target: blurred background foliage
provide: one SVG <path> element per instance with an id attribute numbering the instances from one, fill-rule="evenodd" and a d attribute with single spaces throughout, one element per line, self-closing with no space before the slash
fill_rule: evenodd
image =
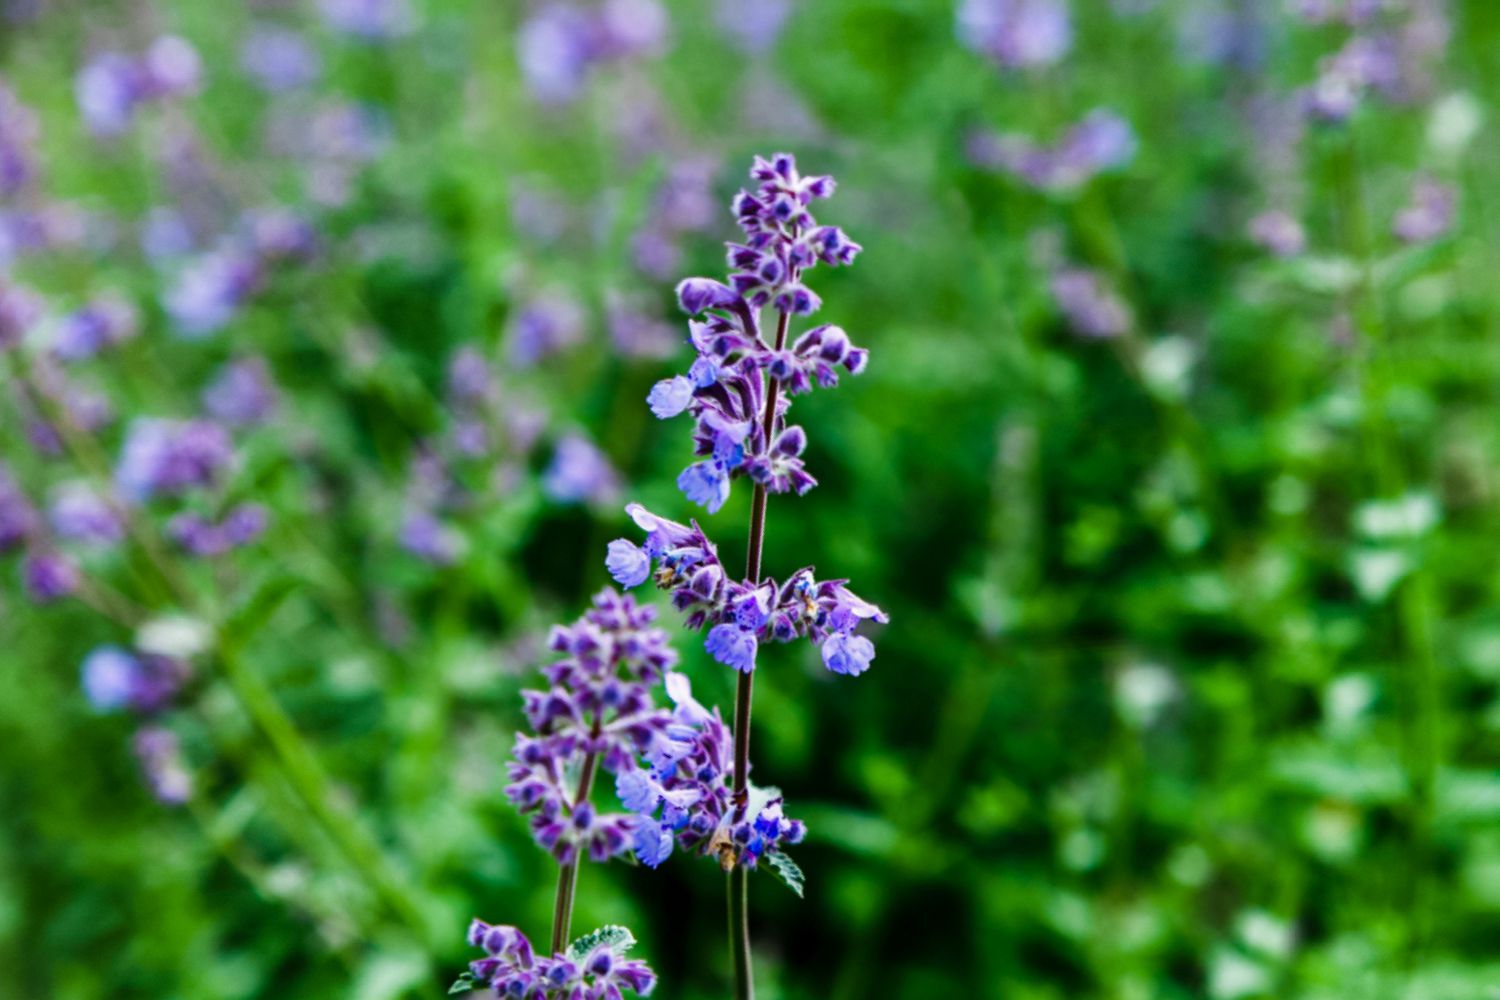
<path id="1" fill-rule="evenodd" d="M 770 3 L 576 3 L 579 18 L 613 17 L 614 43 L 570 48 L 552 3 L 480 0 L 353 4 L 9 1 L 3 37 L 4 86 L 27 110 L 0 132 L 34 162 L 33 177 L 5 186 L 5 271 L 46 302 L 26 350 L 12 350 L 0 436 L 5 465 L 36 504 L 78 477 L 107 477 L 132 417 L 194 415 L 200 389 L 229 359 L 264 358 L 280 393 L 274 416 L 235 431 L 235 464 L 211 509 L 250 499 L 270 513 L 260 540 L 213 560 L 164 552 L 169 505 L 143 504 L 124 543 L 67 555 L 130 605 L 113 619 L 82 599 L 33 606 L 8 555 L 0 620 L 0 996 L 39 1000 L 439 995 L 468 957 L 461 930 L 471 915 L 545 932 L 554 872 L 502 795 L 504 763 L 548 623 L 572 618 L 606 579 L 601 560 L 631 498 L 675 518 L 693 513 L 672 484 L 689 451 L 680 425 L 657 425 L 642 403 L 651 383 L 686 366 L 671 288 L 678 276 L 721 273 L 729 200 L 753 154 L 785 149 L 841 186 L 822 214 L 865 245 L 856 267 L 817 274 L 824 314 L 873 351 L 867 374 L 800 403 L 817 491 L 771 502 L 766 565 L 776 575 L 815 562 L 891 612 L 872 673 L 838 679 L 798 646 L 761 658 L 755 717 L 755 764 L 808 822 L 806 901 L 757 878 L 752 913 L 762 997 L 1479 999 L 1500 990 L 1500 622 L 1493 546 L 1500 530 L 1494 106 L 1500 95 L 1500 8 L 1489 2 L 1071 1 L 1068 43 L 1022 57 L 985 46 L 984 10 L 1014 13 L 1027 3 L 829 0 Z M 676 856 L 657 873 L 619 864 L 584 871 L 576 925 L 630 924 L 670 998 L 724 995 L 723 879 L 712 864 Z M 90 708 L 78 665 L 96 645 L 129 645 L 164 619 L 180 633 L 208 625 L 190 684 L 158 721 L 180 739 L 194 791 L 181 808 L 155 802 L 129 749 L 140 720 Z M 71 390 L 31 397 L 52 322 L 107 292 L 129 304 L 140 333 L 64 376 L 111 403 L 114 422 L 38 430 Z M 201 59 L 196 81 L 139 101 L 114 128 L 84 74 L 105 53 L 142 53 L 163 35 L 186 39 Z M 311 230 L 292 248 L 261 239 L 253 291 L 212 286 L 230 314 L 207 323 L 183 276 L 272 205 Z M 1033 155 L 1096 108 L 1118 115 L 1130 133 L 1083 177 L 1048 178 Z M 465 347 L 493 366 L 503 400 L 482 447 L 464 449 L 446 371 Z M 313 70 L 256 73 L 246 44 L 269 24 L 295 33 Z M 1400 80 L 1343 80 L 1350 38 L 1397 46 Z M 728 706 L 733 680 L 685 636 L 680 646 L 701 698 Z M 749 507 L 743 490 L 706 524 L 735 563 Z M 176 217 L 188 235 L 165 252 L 150 242 Z"/>

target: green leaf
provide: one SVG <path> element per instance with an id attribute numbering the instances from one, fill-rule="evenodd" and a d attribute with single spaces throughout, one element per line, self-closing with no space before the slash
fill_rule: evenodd
<path id="1" fill-rule="evenodd" d="M 577 939 L 568 947 L 566 956 L 576 963 L 601 946 L 605 946 L 616 955 L 623 955 L 635 945 L 636 941 L 630 929 L 616 925 L 609 925 L 593 931 Z"/>
<path id="2" fill-rule="evenodd" d="M 483 988 L 483 984 L 478 981 L 470 971 L 464 971 L 448 990 L 448 996 L 471 992 Z"/>
<path id="3" fill-rule="evenodd" d="M 785 853 L 778 851 L 772 851 L 766 855 L 766 859 L 780 879 L 800 898 L 804 898 L 804 874 L 798 865 Z"/>

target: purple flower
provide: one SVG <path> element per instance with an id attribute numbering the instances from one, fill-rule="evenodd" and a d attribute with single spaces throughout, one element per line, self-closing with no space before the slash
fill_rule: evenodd
<path id="1" fill-rule="evenodd" d="M 609 936 L 599 931 L 574 945 L 591 942 L 592 946 L 576 952 L 573 948 L 549 958 L 536 956 L 528 939 L 516 927 L 491 925 L 477 919 L 472 922 L 467 937 L 470 946 L 483 949 L 486 957 L 470 962 L 470 976 L 498 996 L 528 1000 L 620 1000 L 624 989 L 645 997 L 655 988 L 656 976 L 644 962 L 623 958 L 625 951 L 634 944 L 634 938 L 622 928 L 609 928 Z"/>
<path id="2" fill-rule="evenodd" d="M 54 532 L 59 538 L 103 545 L 115 544 L 124 537 L 124 526 L 119 515 L 107 500 L 88 486 L 80 483 L 72 483 L 59 488 L 49 508 L 49 518 Z"/>
<path id="3" fill-rule="evenodd" d="M 196 513 L 182 513 L 175 516 L 167 523 L 167 535 L 181 548 L 189 554 L 200 557 L 215 557 L 253 543 L 263 534 L 268 522 L 268 513 L 261 504 L 245 503 L 232 508 L 219 523 Z"/>
<path id="4" fill-rule="evenodd" d="M 142 61 L 142 72 L 146 96 L 154 98 L 174 97 L 194 93 L 201 83 L 202 63 L 197 51 L 185 40 L 176 36 L 161 36 L 151 43 Z"/>
<path id="5" fill-rule="evenodd" d="M 874 647 L 869 639 L 862 636 L 839 632 L 829 635 L 821 645 L 821 654 L 826 667 L 834 673 L 852 676 L 856 676 L 868 670 L 875 655 Z"/>
<path id="6" fill-rule="evenodd" d="M 37 116 L 18 100 L 10 88 L 0 83 L 0 196 L 11 197 L 18 194 L 31 183 L 36 173 L 36 156 L 35 145 L 38 135 Z"/>
<path id="7" fill-rule="evenodd" d="M 192 796 L 192 777 L 188 771 L 176 733 L 159 726 L 143 726 L 132 739 L 132 749 L 142 770 L 143 776 L 154 797 L 164 805 L 175 806 L 185 804 Z"/>
<path id="8" fill-rule="evenodd" d="M 365 42 L 379 42 L 397 38 L 410 32 L 415 26 L 415 19 L 409 0 L 320 0 L 319 9 L 325 22 L 334 30 Z"/>
<path id="9" fill-rule="evenodd" d="M 398 540 L 402 548 L 424 561 L 436 566 L 446 566 L 456 561 L 462 550 L 461 540 L 452 529 L 443 524 L 436 516 L 425 510 L 413 510 L 406 514 L 400 528 Z"/>
<path id="10" fill-rule="evenodd" d="M 19 346 L 40 317 L 42 310 L 41 302 L 38 296 L 29 290 L 12 283 L 0 276 L 0 352 Z"/>
<path id="11" fill-rule="evenodd" d="M 1446 235 L 1453 227 L 1456 215 L 1457 194 L 1455 188 L 1422 175 L 1414 182 L 1409 203 L 1397 213 L 1392 225 L 1393 232 L 1403 243 L 1416 244 L 1432 242 Z"/>
<path id="12" fill-rule="evenodd" d="M 119 135 L 128 129 L 132 122 L 137 104 L 144 96 L 145 83 L 140 68 L 135 61 L 120 53 L 106 52 L 95 57 L 81 70 L 75 81 L 75 98 L 88 128 L 97 135 L 107 137 Z"/>
<path id="13" fill-rule="evenodd" d="M 730 496 L 730 481 L 728 471 L 715 461 L 707 460 L 688 465 L 678 477 L 677 485 L 689 500 L 706 508 L 709 514 L 717 513 Z"/>
<path id="14" fill-rule="evenodd" d="M 965 45 L 1010 69 L 1050 65 L 1061 59 L 1072 46 L 1072 29 L 1068 10 L 1063 0 L 961 0 L 957 14 L 958 36 Z"/>
<path id="15" fill-rule="evenodd" d="M 51 349 L 54 356 L 65 361 L 75 361 L 91 357 L 103 350 L 123 342 L 134 336 L 138 328 L 137 316 L 134 308 L 122 299 L 105 297 L 63 317 L 54 333 Z"/>
<path id="16" fill-rule="evenodd" d="M 1054 300 L 1076 333 L 1089 338 L 1110 338 L 1124 335 L 1130 329 L 1132 318 L 1127 306 L 1103 281 L 1097 273 L 1083 268 L 1064 268 L 1052 276 L 1050 287 Z"/>
<path id="17" fill-rule="evenodd" d="M 563 3 L 548 3 L 523 23 L 517 35 L 517 54 L 524 83 L 534 99 L 543 104 L 558 104 L 572 101 L 582 89 L 595 58 L 594 25 L 588 15 L 578 7 Z"/>
<path id="18" fill-rule="evenodd" d="M 1061 193 L 1077 190 L 1098 175 L 1124 166 L 1133 160 L 1138 143 L 1130 125 L 1112 112 L 1097 108 L 1067 131 L 1053 147 L 1042 146 L 1022 135 L 978 132 L 967 139 L 966 153 L 971 162 L 980 168 L 1003 172 L 1038 190 Z"/>
<path id="19" fill-rule="evenodd" d="M 322 73 L 321 59 L 317 51 L 301 33 L 290 29 L 274 25 L 262 24 L 254 27 L 242 45 L 240 59 L 241 66 L 262 89 L 274 93 L 296 89 L 315 82 Z"/>
<path id="20" fill-rule="evenodd" d="M 714 659 L 743 673 L 754 671 L 758 645 L 754 631 L 742 629 L 738 624 L 721 624 L 710 629 L 705 641 L 705 648 Z"/>
<path id="21" fill-rule="evenodd" d="M 233 319 L 240 307 L 259 286 L 262 276 L 257 261 L 232 246 L 225 246 L 190 262 L 178 276 L 177 281 L 164 296 L 163 305 L 179 333 L 186 338 L 200 338 L 219 330 Z"/>
<path id="22" fill-rule="evenodd" d="M 743 51 L 753 54 L 765 53 L 775 44 L 791 12 L 791 0 L 757 0 L 753 3 L 745 3 L 740 0 L 716 0 L 714 18 L 716 24 L 725 37 Z"/>
<path id="23" fill-rule="evenodd" d="M 94 649 L 85 658 L 81 667 L 81 683 L 85 696 L 96 711 L 109 712 L 124 710 L 139 713 L 155 712 L 166 706 L 175 696 L 187 678 L 187 669 L 178 661 L 155 655 L 137 655 L 115 646 L 106 645 Z"/>
<path id="24" fill-rule="evenodd" d="M 36 527 L 36 513 L 18 484 L 4 465 L 0 463 L 0 553 L 5 553 L 21 545 Z"/>
<path id="25" fill-rule="evenodd" d="M 245 427 L 264 423 L 274 414 L 279 404 L 279 394 L 271 378 L 269 369 L 264 359 L 257 357 L 228 362 L 202 392 L 202 401 L 206 411 L 215 419 L 230 426 Z"/>
<path id="26" fill-rule="evenodd" d="M 1306 250 L 1307 240 L 1306 233 L 1299 221 L 1287 212 L 1276 210 L 1259 213 L 1249 222 L 1249 235 L 1256 244 L 1277 257 L 1293 257 Z"/>
<path id="27" fill-rule="evenodd" d="M 74 562 L 63 554 L 53 551 L 34 550 L 26 556 L 22 564 L 22 579 L 28 596 L 37 604 L 51 603 L 73 594 L 80 584 L 80 574 Z"/>
<path id="28" fill-rule="evenodd" d="M 585 316 L 580 306 L 570 298 L 549 294 L 535 299 L 519 311 L 509 330 L 508 351 L 511 361 L 521 367 L 527 367 L 580 341 L 583 335 Z"/>
<path id="29" fill-rule="evenodd" d="M 656 383 L 646 399 L 653 414 L 659 419 L 667 419 L 675 416 L 686 410 L 692 400 L 695 387 L 692 381 L 683 376 L 677 376 Z"/>
<path id="30" fill-rule="evenodd" d="M 619 486 L 618 475 L 602 452 L 586 438 L 579 434 L 567 434 L 557 442 L 552 461 L 542 475 L 542 488 L 548 497 L 558 503 L 605 503 L 611 501 L 618 493 Z"/>
<path id="31" fill-rule="evenodd" d="M 233 448 L 228 434 L 221 425 L 207 420 L 176 421 L 152 418 L 138 418 L 129 425 L 116 470 L 116 483 L 125 499 L 140 503 L 156 495 L 179 495 L 194 488 L 212 485 L 233 459 Z"/>
<path id="32" fill-rule="evenodd" d="M 622 586 L 629 588 L 636 586 L 645 581 L 650 574 L 651 560 L 645 551 L 626 539 L 617 539 L 609 543 L 606 566 L 612 578 Z"/>

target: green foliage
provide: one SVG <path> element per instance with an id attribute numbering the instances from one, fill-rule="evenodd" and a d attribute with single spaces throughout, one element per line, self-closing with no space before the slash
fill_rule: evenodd
<path id="1" fill-rule="evenodd" d="M 782 882 L 800 898 L 804 898 L 804 875 L 801 869 L 791 857 L 782 851 L 772 851 L 767 854 L 765 859 Z"/>
<path id="2" fill-rule="evenodd" d="M 616 925 L 609 925 L 595 930 L 575 940 L 569 945 L 566 953 L 568 958 L 574 961 L 580 961 L 592 952 L 601 947 L 606 947 L 617 956 L 626 954 L 637 944 L 636 939 L 628 928 Z"/>

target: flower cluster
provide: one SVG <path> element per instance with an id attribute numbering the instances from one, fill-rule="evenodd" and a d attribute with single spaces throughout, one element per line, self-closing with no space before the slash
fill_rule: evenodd
<path id="1" fill-rule="evenodd" d="M 565 865 L 586 852 L 591 860 L 602 861 L 626 851 L 633 824 L 630 815 L 597 812 L 588 797 L 596 767 L 617 774 L 666 729 L 668 715 L 654 706 L 651 691 L 677 659 L 663 630 L 651 627 L 655 614 L 653 608 L 638 606 L 632 597 L 606 589 L 596 596 L 593 608 L 572 626 L 554 628 L 548 646 L 562 656 L 542 671 L 550 687 L 523 692 L 526 716 L 535 735 L 517 734 L 506 794 L 521 811 L 530 814 L 534 839 Z"/>
<path id="2" fill-rule="evenodd" d="M 201 83 L 202 63 L 196 50 L 184 39 L 174 36 L 164 36 L 155 40 L 142 55 L 134 56 L 112 51 L 99 54 L 80 72 L 75 82 L 75 98 L 86 123 L 97 136 L 116 136 L 130 129 L 139 108 L 148 104 L 195 92 Z"/>
<path id="3" fill-rule="evenodd" d="M 659 51 L 666 39 L 668 24 L 666 11 L 654 0 L 605 0 L 596 6 L 582 7 L 566 2 L 547 2 L 523 23 L 517 35 L 517 54 L 523 80 L 533 98 L 543 104 L 563 104 L 576 99 L 597 67 L 612 62 L 647 56 Z"/>
<path id="4" fill-rule="evenodd" d="M 95 649 L 86 656 L 81 668 L 81 683 L 85 696 L 97 712 L 126 711 L 150 720 L 168 708 L 192 675 L 186 660 L 157 653 L 127 651 L 121 647 L 105 645 Z M 147 785 L 157 800 L 168 805 L 182 805 L 192 795 L 192 780 L 175 733 L 156 722 L 148 721 L 133 736 L 132 747 Z"/>
<path id="5" fill-rule="evenodd" d="M 790 154 L 778 154 L 769 159 L 757 157 L 750 175 L 760 186 L 737 194 L 733 207 L 746 240 L 728 244 L 729 283 L 701 277 L 683 280 L 676 289 L 680 306 L 691 316 L 690 339 L 699 356 L 686 374 L 657 382 L 647 399 L 652 412 L 662 420 L 687 412 L 696 420 L 695 451 L 703 459 L 686 467 L 677 482 L 687 497 L 714 514 L 729 499 L 731 479 L 743 475 L 772 492 L 805 492 L 817 484 L 800 459 L 808 441 L 804 430 L 786 423 L 787 399 L 818 386 L 836 385 L 839 367 L 854 375 L 864 371 L 869 353 L 853 344 L 840 326 L 820 325 L 801 334 L 789 348 L 782 342 L 783 326 L 773 346 L 763 339 L 757 313 L 768 304 L 784 317 L 811 314 L 822 302 L 802 281 L 802 274 L 820 261 L 835 266 L 852 263 L 861 248 L 836 227 L 818 225 L 808 208 L 814 198 L 827 198 L 835 188 L 831 176 L 801 177 Z M 767 375 L 784 394 L 766 420 Z"/>
<path id="6" fill-rule="evenodd" d="M 782 584 L 769 577 L 759 582 L 731 580 L 717 557 L 717 549 L 695 522 L 690 527 L 656 516 L 637 503 L 626 508 L 638 527 L 647 532 L 644 547 L 622 538 L 610 543 L 606 564 L 613 577 L 624 586 L 634 587 L 653 575 L 657 587 L 671 592 L 674 606 L 687 614 L 687 628 L 708 630 L 704 648 L 718 661 L 746 673 L 754 669 L 759 644 L 807 638 L 819 646 L 825 666 L 837 674 L 858 675 L 868 669 L 875 655 L 872 641 L 855 633 L 861 621 L 887 622 L 885 612 L 849 591 L 844 580 L 817 580 L 811 567 L 798 570 Z"/>
<path id="7" fill-rule="evenodd" d="M 968 47 L 990 58 L 1003 67 L 1013 69 L 1050 65 L 1063 57 L 1071 47 L 1073 38 L 1071 20 L 1064 0 L 962 0 L 957 11 L 957 26 L 959 37 Z"/>
<path id="8" fill-rule="evenodd" d="M 654 869 L 671 854 L 675 841 L 686 850 L 716 856 L 726 870 L 738 865 L 753 868 L 764 856 L 800 842 L 807 832 L 804 823 L 784 817 L 780 794 L 750 786 L 746 802 L 737 804 L 733 800 L 733 738 L 717 709 L 707 710 L 693 698 L 687 676 L 669 672 L 664 686 L 675 705 L 668 728 L 650 744 L 641 761 L 643 766 L 620 769 L 615 786 L 623 805 L 639 817 L 632 840 L 637 859 Z"/>
<path id="9" fill-rule="evenodd" d="M 1371 96 L 1395 103 L 1408 103 L 1432 88 L 1428 75 L 1448 41 L 1452 30 L 1442 4 L 1421 1 L 1396 4 L 1375 3 L 1359 0 L 1341 4 L 1326 0 L 1304 0 L 1297 12 L 1304 21 L 1318 25 L 1340 24 L 1352 30 L 1342 47 L 1321 60 L 1316 78 L 1300 93 L 1303 111 L 1312 119 L 1328 123 L 1344 122 Z"/>
<path id="10" fill-rule="evenodd" d="M 979 132 L 970 136 L 967 150 L 970 161 L 981 168 L 1001 171 L 1036 189 L 1049 192 L 1068 192 L 1082 187 L 1098 175 L 1127 165 L 1135 156 L 1137 141 L 1130 124 L 1109 110 L 1095 109 L 1067 131 L 1055 145 L 1048 147 L 1022 135 Z"/>
<path id="11" fill-rule="evenodd" d="M 471 923 L 467 937 L 470 946 L 482 949 L 486 956 L 470 963 L 469 976 L 462 985 L 487 985 L 497 996 L 522 1000 L 620 1000 L 625 989 L 646 997 L 654 988 L 657 978 L 644 961 L 623 958 L 623 954 L 635 941 L 624 928 L 608 927 L 580 939 L 565 951 L 549 958 L 536 956 L 527 937 L 514 926 L 489 924 L 477 919 Z"/>

